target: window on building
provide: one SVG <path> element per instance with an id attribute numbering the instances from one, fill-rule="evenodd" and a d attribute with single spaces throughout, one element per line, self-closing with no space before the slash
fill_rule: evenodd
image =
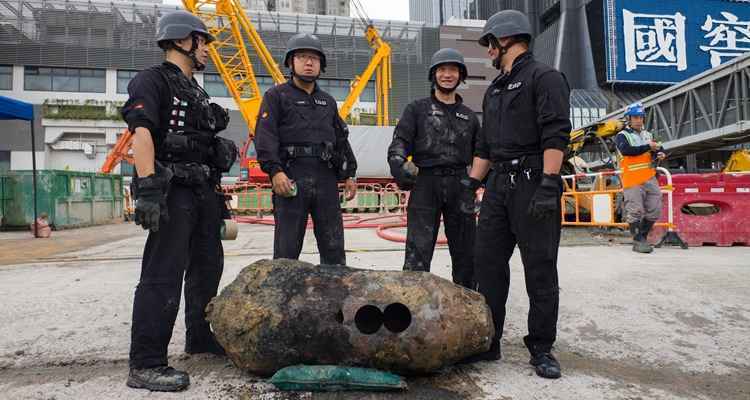
<path id="1" fill-rule="evenodd" d="M 33 67 L 25 67 L 24 78 L 24 89 L 32 91 L 52 91 L 52 75 L 51 68 Z"/>
<path id="2" fill-rule="evenodd" d="M 319 79 L 318 82 L 319 87 L 324 91 L 330 94 L 337 101 L 344 101 L 348 93 L 348 83 L 342 80 L 326 79 Z M 346 84 L 346 87 L 343 86 Z"/>
<path id="3" fill-rule="evenodd" d="M 220 75 L 216 74 L 204 74 L 204 88 L 208 95 L 212 97 L 230 97 L 229 92 Z"/>
<path id="4" fill-rule="evenodd" d="M 343 102 L 351 92 L 350 81 L 338 79 L 319 79 L 318 84 L 321 89 L 329 93 L 337 102 Z M 374 82 L 369 82 L 361 94 L 359 101 L 366 102 L 375 102 L 375 95 Z"/>
<path id="5" fill-rule="evenodd" d="M 265 76 L 260 76 L 262 77 L 257 77 L 257 81 L 261 92 L 263 94 L 269 89 L 275 85 L 273 78 Z"/>
<path id="6" fill-rule="evenodd" d="M 231 95 L 220 75 L 216 74 L 204 74 L 204 88 L 210 97 L 231 97 Z M 273 78 L 266 76 L 256 76 L 256 81 L 259 87 L 262 96 L 267 90 L 274 86 Z"/>
<path id="7" fill-rule="evenodd" d="M 370 82 L 365 88 L 362 93 L 360 97 L 360 101 L 365 102 L 375 102 L 376 100 L 375 86 L 374 82 Z"/>
<path id="8" fill-rule="evenodd" d="M 12 90 L 12 79 L 13 67 L 8 65 L 0 65 L 0 90 Z"/>
<path id="9" fill-rule="evenodd" d="M 124 176 L 134 176 L 135 174 L 135 169 L 134 165 L 124 161 L 123 160 L 120 164 L 120 174 Z"/>
<path id="10" fill-rule="evenodd" d="M 106 88 L 105 70 L 89 69 L 30 67 L 26 66 L 24 74 L 24 89 L 32 91 L 86 92 L 104 93 Z"/>
<path id="11" fill-rule="evenodd" d="M 128 85 L 138 72 L 136 71 L 129 71 L 117 70 L 117 93 L 127 94 L 127 89 Z"/>

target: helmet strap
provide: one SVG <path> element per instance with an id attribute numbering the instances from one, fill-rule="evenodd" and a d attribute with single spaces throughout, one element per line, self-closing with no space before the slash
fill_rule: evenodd
<path id="1" fill-rule="evenodd" d="M 188 52 L 176 44 L 172 45 L 175 50 L 189 58 L 193 63 L 195 70 L 200 71 L 205 69 L 206 65 L 198 61 L 196 53 L 198 46 L 198 33 L 191 33 L 192 43 L 191 48 Z"/>
<path id="2" fill-rule="evenodd" d="M 456 90 L 458 86 L 457 84 L 454 88 L 445 88 L 442 86 L 438 84 L 435 84 L 434 86 L 437 90 L 443 94 L 448 95 L 456 91 Z"/>
<path id="3" fill-rule="evenodd" d="M 453 88 L 448 88 L 443 86 L 438 83 L 436 76 L 433 75 L 432 84 L 433 89 L 437 90 L 443 94 L 447 95 L 452 93 L 455 92 L 460 84 L 459 80 Z"/>
<path id="4" fill-rule="evenodd" d="M 290 75 L 293 77 L 297 76 L 296 77 L 300 80 L 307 83 L 313 83 L 319 79 L 320 75 L 320 74 L 317 75 L 313 77 L 303 76 L 305 75 L 296 74 L 294 70 L 294 55 L 292 54 L 293 55 L 289 58 L 291 59 L 289 65 L 290 71 Z"/>
<path id="5" fill-rule="evenodd" d="M 507 53 L 512 46 L 521 41 L 514 37 L 510 37 L 508 42 L 506 46 L 502 46 L 497 38 L 491 35 L 489 39 L 493 47 L 499 50 L 499 54 L 496 58 L 492 60 L 492 64 L 496 69 L 500 70 L 502 66 L 502 59 Z"/>

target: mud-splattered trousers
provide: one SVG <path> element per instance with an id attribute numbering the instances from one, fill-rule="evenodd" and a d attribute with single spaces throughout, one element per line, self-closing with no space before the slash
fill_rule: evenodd
<path id="1" fill-rule="evenodd" d="M 460 185 L 459 180 L 466 175 L 465 170 L 437 169 L 421 169 L 415 187 L 411 190 L 407 210 L 407 234 L 404 270 L 425 271 L 429 272 L 442 216 L 452 264 L 452 282 L 473 289 L 473 252 L 476 224 L 475 216 L 463 213 L 460 209 L 460 196 L 464 186 Z M 453 170 L 452 174 L 442 173 Z"/>
<path id="2" fill-rule="evenodd" d="M 312 216 L 314 233 L 320 255 L 320 263 L 331 265 L 346 265 L 343 224 L 335 172 L 324 162 L 317 158 L 306 157 L 295 159 L 289 163 L 287 170 L 289 178 L 297 184 L 297 194 L 292 197 L 284 197 L 274 194 L 273 203 L 275 224 L 274 239 L 274 259 L 283 258 L 298 259 L 301 252 L 307 227 L 308 216 Z"/>
<path id="3" fill-rule="evenodd" d="M 389 164 L 398 168 L 410 155 L 419 169 L 416 184 L 411 191 L 408 207 L 407 238 L 404 270 L 429 271 L 442 215 L 451 258 L 454 283 L 469 287 L 473 287 L 473 244 L 475 216 L 460 213 L 461 186 L 458 181 L 467 176 L 467 166 L 471 165 L 475 141 L 480 125 L 475 113 L 464 105 L 460 96 L 456 94 L 456 104 L 444 104 L 433 94 L 429 97 L 417 100 L 408 105 L 394 131 L 394 136 L 388 151 Z"/>
<path id="4" fill-rule="evenodd" d="M 222 218 L 223 198 L 209 184 L 193 187 L 172 183 L 168 192 L 167 203 L 169 218 L 167 222 L 162 219 L 159 231 L 149 233 L 144 250 L 140 280 L 135 293 L 130 358 L 130 367 L 139 369 L 167 365 L 167 348 L 171 338 L 180 303 L 183 277 L 185 282 L 185 303 L 186 349 L 203 347 L 213 340 L 209 325 L 205 318 L 205 309 L 209 301 L 216 295 L 223 268 L 223 250 L 220 238 L 220 226 Z"/>
<path id="5" fill-rule="evenodd" d="M 303 244 L 308 216 L 312 216 L 320 257 L 321 264 L 345 264 L 343 225 L 336 174 L 330 162 L 323 161 L 320 154 L 312 155 L 323 143 L 336 143 L 339 118 L 335 99 L 316 85 L 311 94 L 297 87 L 291 80 L 286 83 L 274 86 L 265 93 L 256 127 L 255 144 L 261 169 L 272 178 L 281 171 L 297 184 L 297 194 L 293 197 L 283 197 L 273 194 L 273 201 L 275 222 L 274 245 L 274 258 L 298 259 Z M 353 153 L 349 153 L 348 163 L 357 165 Z M 356 168 L 349 171 L 348 177 L 355 177 Z M 303 155 L 302 149 L 308 149 L 311 155 Z"/>

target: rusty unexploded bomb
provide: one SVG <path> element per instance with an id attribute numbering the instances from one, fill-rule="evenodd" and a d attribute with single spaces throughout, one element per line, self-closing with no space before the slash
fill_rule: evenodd
<path id="1" fill-rule="evenodd" d="M 301 364 L 328 364 L 372 367 L 404 374 L 427 373 L 489 349 L 494 330 L 491 314 L 481 294 L 461 287 L 429 273 L 415 272 L 361 270 L 342 266 L 318 266 L 301 261 L 280 259 L 258 261 L 245 268 L 207 307 L 207 315 L 217 339 L 237 367 L 265 377 L 286 366 Z"/>

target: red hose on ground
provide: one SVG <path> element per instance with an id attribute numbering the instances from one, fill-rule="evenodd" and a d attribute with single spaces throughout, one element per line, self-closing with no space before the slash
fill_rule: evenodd
<path id="1" fill-rule="evenodd" d="M 402 234 L 391 231 L 389 230 L 396 228 L 402 228 L 407 226 L 405 221 L 404 223 L 384 224 L 378 226 L 376 230 L 376 234 L 381 238 L 387 240 L 395 242 L 406 243 L 406 236 Z M 443 245 L 447 244 L 447 238 L 441 235 L 436 241 L 436 245 Z"/>
<path id="2" fill-rule="evenodd" d="M 377 236 L 383 239 L 395 242 L 402 243 L 406 243 L 406 235 L 392 231 L 395 228 L 403 228 L 407 226 L 405 213 L 395 215 L 380 215 L 364 218 L 354 215 L 343 215 L 344 229 L 350 229 L 375 228 Z M 273 216 L 251 217 L 253 216 L 235 216 L 235 221 L 239 223 L 244 223 L 266 225 L 274 226 L 275 222 Z M 444 237 L 439 237 L 436 244 L 441 245 L 447 244 L 447 239 Z M 307 225 L 307 229 L 311 229 L 313 225 L 312 219 L 308 219 Z M 372 222 L 374 221 L 387 220 L 397 219 L 399 222 Z"/>

